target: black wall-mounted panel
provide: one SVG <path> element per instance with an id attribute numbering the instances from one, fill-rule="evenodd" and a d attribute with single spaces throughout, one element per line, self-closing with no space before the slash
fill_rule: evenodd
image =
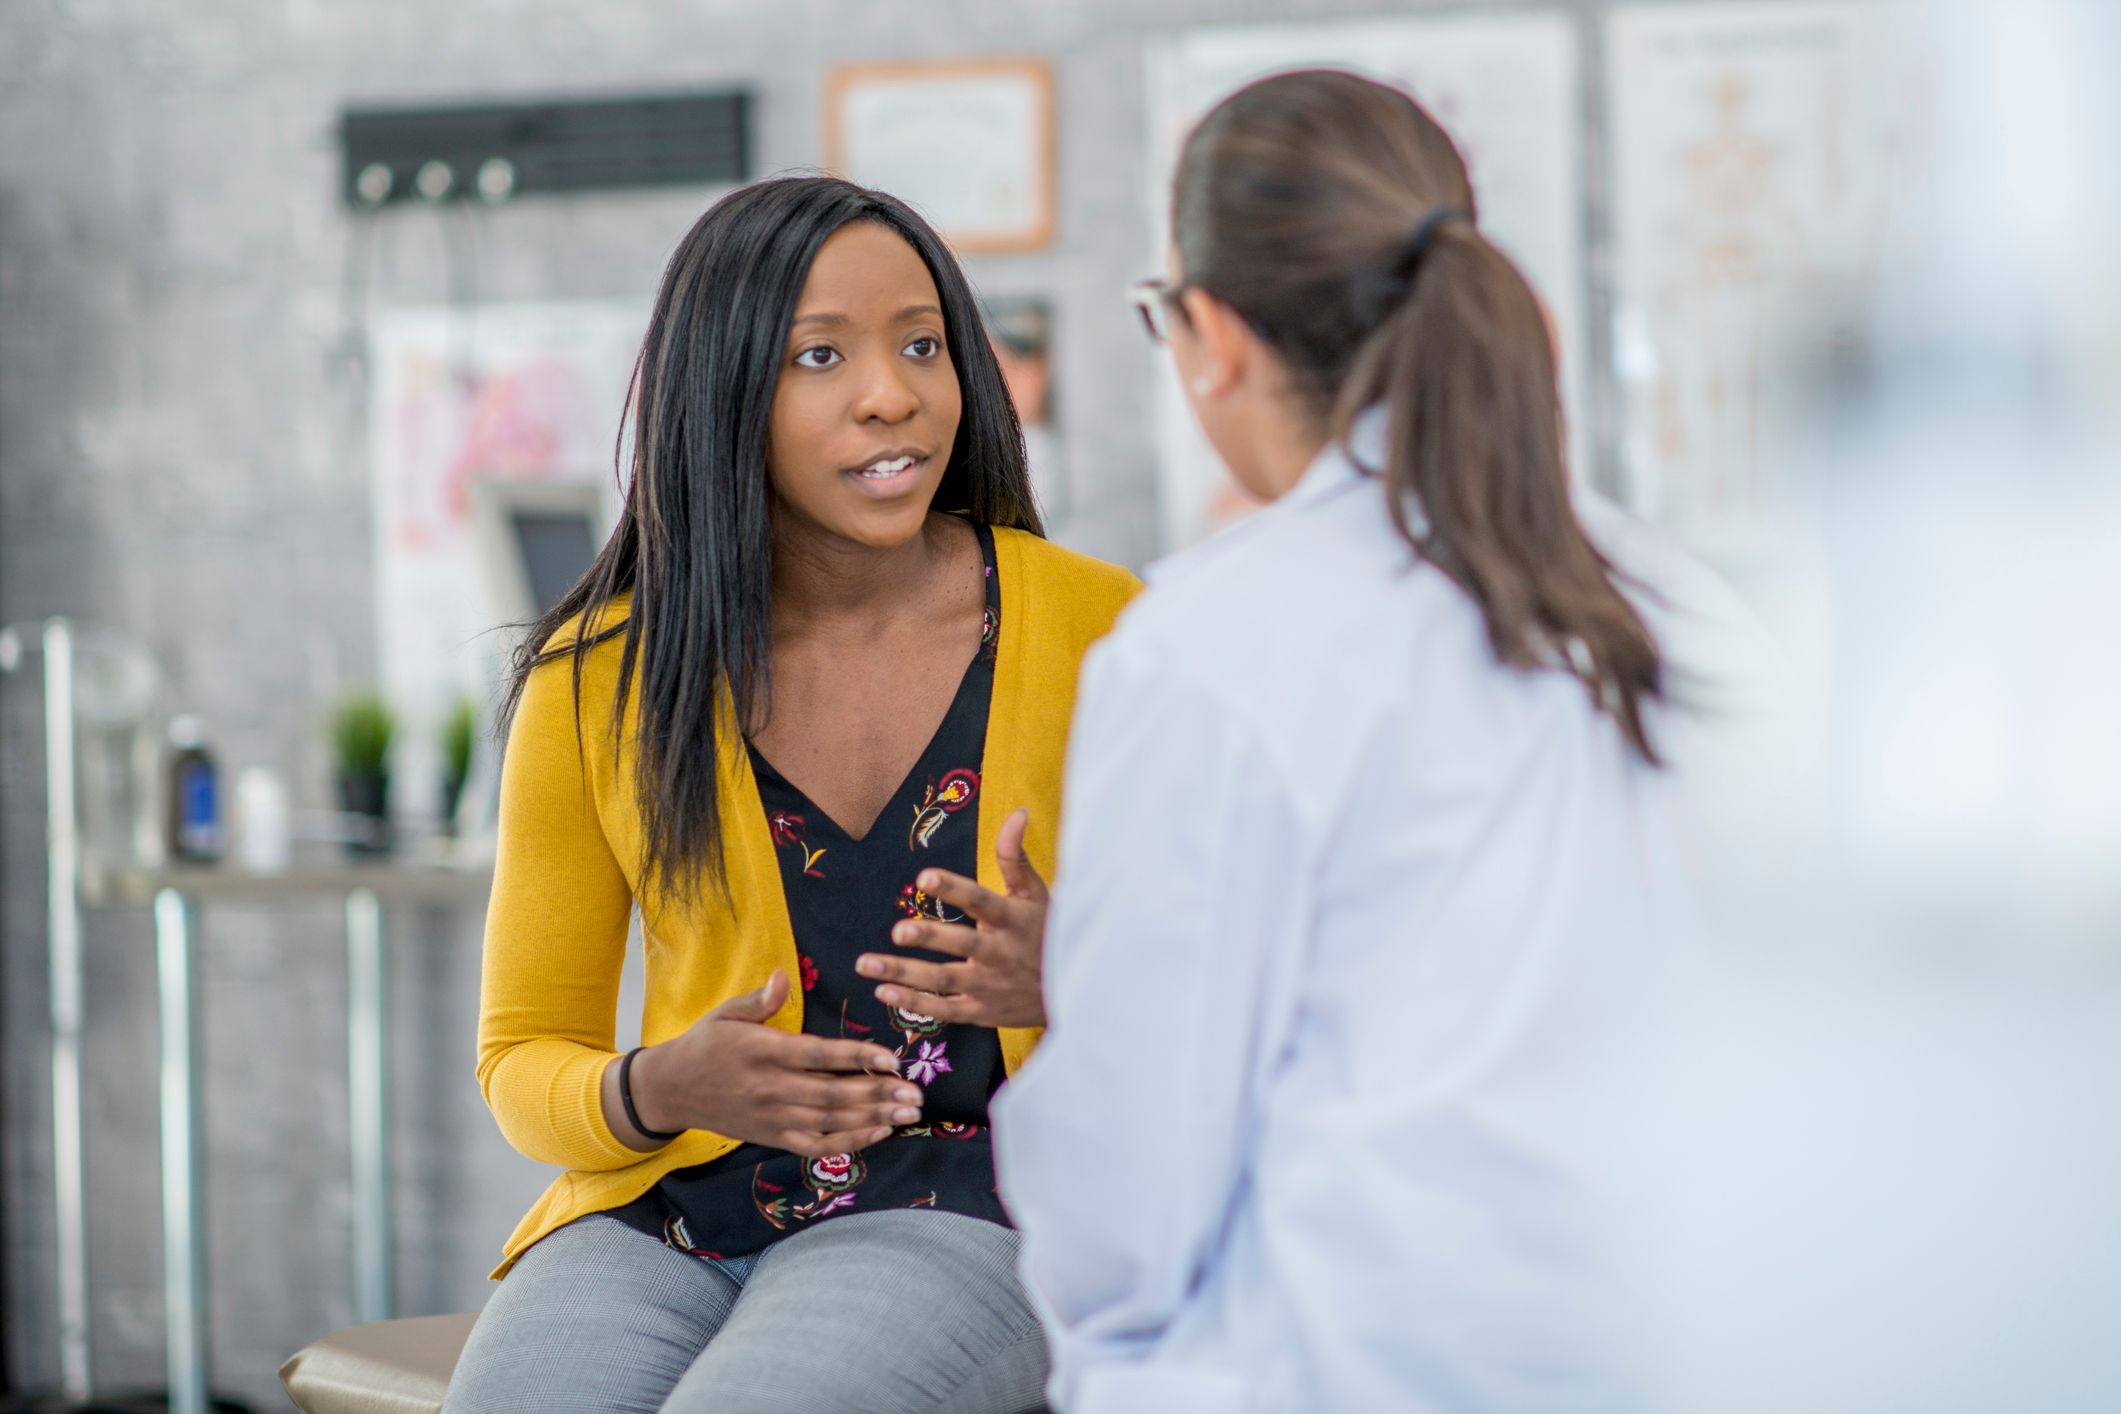
<path id="1" fill-rule="evenodd" d="M 422 198 L 418 174 L 431 163 L 445 164 L 450 178 L 446 194 L 425 199 L 481 199 L 479 171 L 505 181 L 505 194 L 490 187 L 483 198 L 672 185 L 717 185 L 744 182 L 751 176 L 750 92 L 725 91 L 684 95 L 636 96 L 418 108 L 350 107 L 342 114 L 343 198 L 357 208 Z M 387 186 L 373 169 L 379 166 L 390 173 Z"/>

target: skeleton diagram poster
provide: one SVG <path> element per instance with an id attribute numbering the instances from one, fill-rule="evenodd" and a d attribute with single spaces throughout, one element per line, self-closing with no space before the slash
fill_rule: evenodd
<path id="1" fill-rule="evenodd" d="M 1714 558 L 1743 554 L 1774 509 L 1773 445 L 1779 412 L 1778 349 L 1804 312 L 1831 296 L 1846 297 L 1873 270 L 1887 231 L 1896 139 L 1874 98 L 1888 91 L 1874 10 L 1859 3 L 1636 6 L 1612 15 L 1607 45 L 1614 186 L 1614 352 L 1621 421 L 1619 461 L 1623 493 L 1631 506 Z"/>
<path id="2" fill-rule="evenodd" d="M 1154 243 L 1147 272 L 1161 270 L 1167 237 L 1170 177 L 1185 135 L 1218 100 L 1255 79 L 1294 69 L 1325 67 L 1351 70 L 1411 92 L 1453 135 L 1466 159 L 1486 232 L 1514 258 L 1552 312 L 1563 348 L 1563 380 L 1576 466 L 1587 463 L 1581 102 L 1575 21 L 1559 14 L 1513 13 L 1315 25 L 1203 30 L 1181 36 L 1149 53 L 1147 67 L 1151 146 L 1149 202 Z M 1157 444 L 1162 547 L 1168 551 L 1198 540 L 1252 508 L 1195 427 L 1167 359 L 1160 359 Z"/>

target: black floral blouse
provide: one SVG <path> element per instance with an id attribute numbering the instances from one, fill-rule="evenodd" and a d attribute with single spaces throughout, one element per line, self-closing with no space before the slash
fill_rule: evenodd
<path id="1" fill-rule="evenodd" d="M 884 1006 L 853 965 L 864 952 L 903 951 L 938 962 L 950 959 L 890 943 L 890 929 L 903 917 L 962 922 L 965 916 L 918 889 L 912 880 L 930 866 L 970 877 L 976 874 L 980 779 L 999 631 L 999 599 L 992 532 L 976 525 L 985 568 L 986 609 L 981 649 L 966 671 L 941 726 L 866 837 L 853 839 L 751 748 L 751 760 L 778 855 L 800 964 L 805 1032 L 895 1047 L 903 1074 L 926 1091 L 921 1121 L 858 1153 L 810 1159 L 749 1143 L 710 1163 L 674 1172 L 616 1215 L 676 1248 L 704 1257 L 735 1257 L 757 1252 L 780 1238 L 843 1213 L 931 1207 L 1008 1225 L 998 1196 L 987 1124 L 989 1099 L 1005 1077 L 998 1037 L 993 1029 L 954 1024 Z"/>

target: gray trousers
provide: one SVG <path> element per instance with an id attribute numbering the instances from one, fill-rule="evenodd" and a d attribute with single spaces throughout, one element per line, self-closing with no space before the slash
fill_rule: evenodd
<path id="1" fill-rule="evenodd" d="M 750 1262 L 715 1263 L 681 1253 L 607 1215 L 582 1218 L 545 1237 L 524 1254 L 480 1315 L 450 1385 L 443 1414 L 600 1414 L 604 1411 L 784 1414 L 1002 1414 L 1041 1409 L 1047 1361 L 1043 1338 L 1015 1274 L 1018 1235 L 988 1222 L 945 1212 L 895 1210 L 838 1217 L 779 1241 Z"/>

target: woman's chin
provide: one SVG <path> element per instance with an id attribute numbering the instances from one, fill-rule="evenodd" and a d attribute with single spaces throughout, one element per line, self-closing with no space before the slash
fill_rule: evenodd
<path id="1" fill-rule="evenodd" d="M 920 536 L 925 528 L 932 502 L 932 494 L 921 494 L 881 501 L 867 497 L 833 506 L 834 515 L 820 523 L 839 538 L 881 551 L 899 549 Z"/>

